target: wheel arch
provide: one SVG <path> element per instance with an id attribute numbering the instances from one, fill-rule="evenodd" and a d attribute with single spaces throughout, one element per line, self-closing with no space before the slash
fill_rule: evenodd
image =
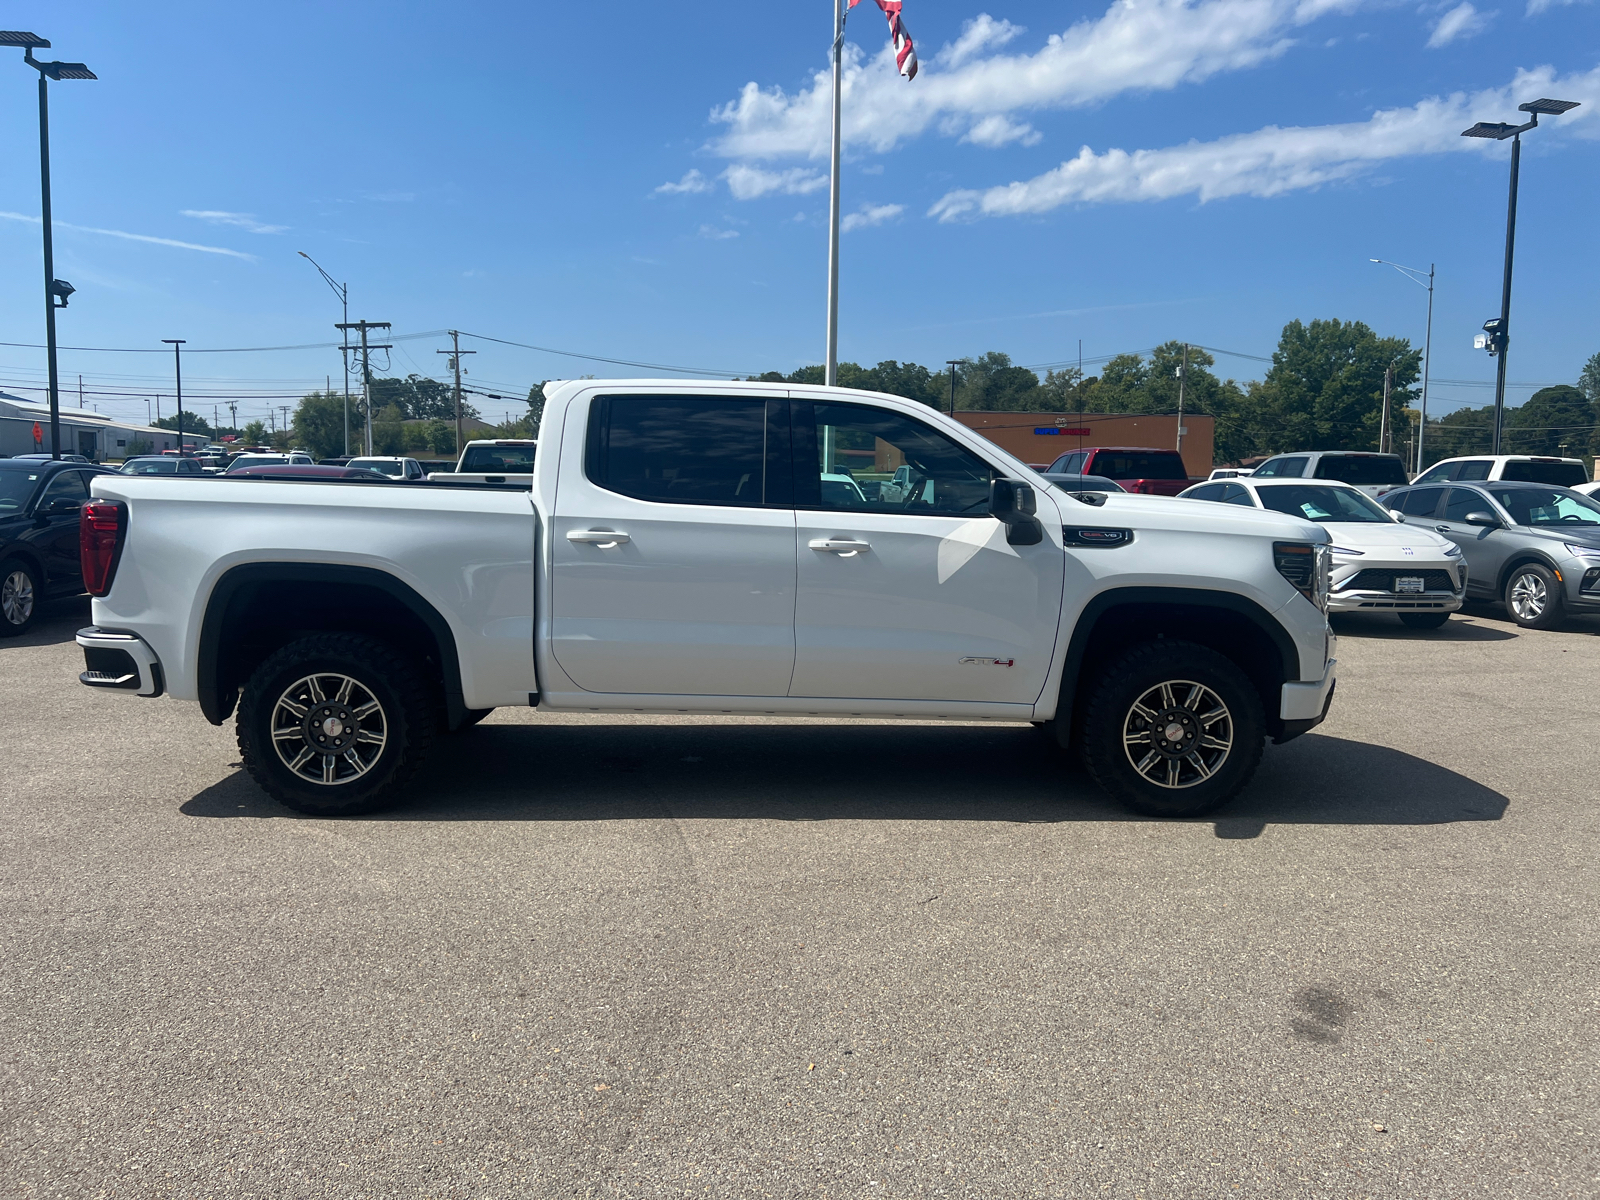
<path id="1" fill-rule="evenodd" d="M 1193 642 L 1219 651 L 1245 671 L 1260 694 L 1269 735 L 1279 739 L 1285 732 L 1280 714 L 1282 684 L 1301 678 L 1299 649 L 1285 627 L 1256 602 L 1235 593 L 1186 588 L 1140 586 L 1111 589 L 1092 598 L 1077 619 L 1064 661 L 1060 696 L 1053 724 L 1058 742 L 1067 743 L 1073 735 L 1077 717 L 1100 671 L 1133 645 L 1164 638 Z"/>
<path id="2" fill-rule="evenodd" d="M 1556 575 L 1558 582 L 1562 582 L 1563 578 L 1558 567 L 1549 556 L 1540 551 L 1532 549 L 1524 549 L 1511 556 L 1507 563 L 1500 571 L 1495 590 L 1495 598 L 1503 600 L 1512 576 L 1518 569 L 1531 564 L 1543 567 Z"/>
<path id="3" fill-rule="evenodd" d="M 196 691 L 202 712 L 213 725 L 220 725 L 233 713 L 243 681 L 276 648 L 297 637 L 319 632 L 344 632 L 364 634 L 416 649 L 421 670 L 438 687 L 446 726 L 453 730 L 466 719 L 459 653 L 453 632 L 437 609 L 405 582 L 380 569 L 340 564 L 259 562 L 236 565 L 218 579 L 206 603 L 196 654 Z"/>

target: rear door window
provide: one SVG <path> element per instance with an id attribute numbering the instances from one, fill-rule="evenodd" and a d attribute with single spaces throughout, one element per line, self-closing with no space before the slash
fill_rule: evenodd
<path id="1" fill-rule="evenodd" d="M 1308 459 L 1302 455 L 1271 460 L 1254 473 L 1258 476 L 1290 478 L 1297 478 L 1303 475 Z"/>
<path id="2" fill-rule="evenodd" d="M 638 499 L 665 503 L 749 507 L 788 503 L 787 468 L 787 402 L 758 399 L 675 396 L 602 396 L 593 401 L 586 450 L 586 472 L 591 481 L 602 488 Z M 769 470 L 769 459 L 781 468 Z"/>
<path id="3" fill-rule="evenodd" d="M 1500 477 L 1505 481 L 1528 482 L 1567 487 L 1575 487 L 1589 481 L 1581 463 L 1542 462 L 1532 461 L 1513 461 L 1505 464 Z"/>
<path id="4" fill-rule="evenodd" d="M 1414 489 L 1401 496 L 1398 501 L 1400 510 L 1406 516 L 1431 517 L 1437 511 L 1439 499 L 1446 489 L 1429 487 Z"/>
<path id="5" fill-rule="evenodd" d="M 1109 451 L 1094 451 L 1092 455 L 1090 473 L 1117 480 L 1134 479 L 1185 480 L 1188 476 L 1181 457 L 1175 453 L 1148 453 Z"/>
<path id="6" fill-rule="evenodd" d="M 1407 482 L 1404 468 L 1399 458 L 1382 455 L 1332 455 L 1319 458 L 1314 471 L 1315 478 L 1339 481 L 1358 486 L 1404 486 Z"/>

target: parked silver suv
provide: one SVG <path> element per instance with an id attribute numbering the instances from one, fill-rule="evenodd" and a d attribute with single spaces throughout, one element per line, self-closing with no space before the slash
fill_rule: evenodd
<path id="1" fill-rule="evenodd" d="M 1468 598 L 1503 599 L 1513 619 L 1521 626 L 1541 629 L 1555 627 L 1570 612 L 1600 612 L 1600 502 L 1565 487 L 1502 481 L 1477 483 L 1454 482 L 1448 486 L 1414 486 L 1385 494 L 1381 502 L 1407 523 L 1428 526 L 1460 546 L 1469 569 L 1467 587 Z"/>

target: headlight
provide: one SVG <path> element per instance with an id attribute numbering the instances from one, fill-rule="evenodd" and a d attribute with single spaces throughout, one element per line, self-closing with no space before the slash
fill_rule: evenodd
<path id="1" fill-rule="evenodd" d="M 1456 543 L 1450 542 L 1444 548 L 1442 552 L 1445 557 L 1459 557 L 1461 554 L 1461 549 Z"/>
<path id="2" fill-rule="evenodd" d="M 1600 548 L 1588 546 L 1565 543 L 1566 550 L 1575 556 L 1581 557 L 1600 558 Z"/>
<path id="3" fill-rule="evenodd" d="M 1357 556 L 1361 556 L 1366 553 L 1359 550 L 1331 545 L 1327 548 L 1333 555 Z"/>

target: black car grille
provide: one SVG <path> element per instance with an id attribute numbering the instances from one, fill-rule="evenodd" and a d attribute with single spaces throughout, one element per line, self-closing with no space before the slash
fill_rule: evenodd
<path id="1" fill-rule="evenodd" d="M 1337 591 L 1394 591 L 1394 581 L 1397 576 L 1411 578 L 1421 576 L 1425 591 L 1453 592 L 1457 590 L 1457 583 L 1454 573 L 1436 569 L 1415 571 L 1373 568 L 1363 570 L 1338 585 Z"/>

